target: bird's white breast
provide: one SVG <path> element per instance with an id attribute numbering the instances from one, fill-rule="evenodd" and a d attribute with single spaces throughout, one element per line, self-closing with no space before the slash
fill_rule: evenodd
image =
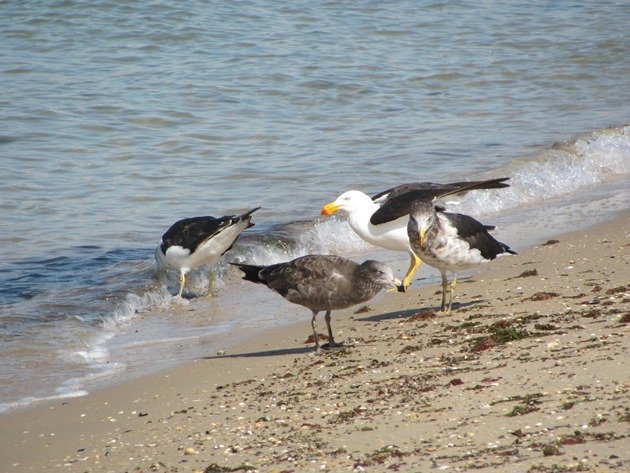
<path id="1" fill-rule="evenodd" d="M 374 245 L 396 251 L 403 251 L 412 252 L 407 234 L 407 225 L 408 217 L 405 216 L 393 221 L 377 225 L 373 225 L 369 221 L 373 212 L 354 212 L 349 215 L 348 221 L 351 227 L 363 240 Z"/>
<path id="2" fill-rule="evenodd" d="M 204 266 L 212 266 L 219 260 L 222 255 L 233 243 L 239 235 L 248 225 L 246 221 L 242 221 L 223 229 L 217 234 L 207 240 L 202 244 L 192 253 L 187 249 L 176 245 L 170 246 L 163 254 L 160 247 L 156 250 L 156 256 L 161 263 L 167 266 L 187 272 L 194 268 Z"/>
<path id="3" fill-rule="evenodd" d="M 429 234 L 430 239 L 426 243 L 426 249 L 419 256 L 423 261 L 432 266 L 439 268 L 453 270 L 465 269 L 486 262 L 478 249 L 471 249 L 468 243 L 458 237 L 457 230 L 444 216 L 438 214 L 442 231 L 437 233 L 437 235 Z"/>

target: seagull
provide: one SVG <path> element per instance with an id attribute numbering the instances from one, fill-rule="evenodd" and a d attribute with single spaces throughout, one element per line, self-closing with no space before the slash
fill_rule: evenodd
<path id="1" fill-rule="evenodd" d="M 303 306 L 311 310 L 312 314 L 311 324 L 315 339 L 316 351 L 320 351 L 319 338 L 315 327 L 316 317 L 319 312 L 324 310 L 329 340 L 328 347 L 341 346 L 335 342 L 331 326 L 331 311 L 346 308 L 370 300 L 382 289 L 390 285 L 398 286 L 402 283 L 395 277 L 391 268 L 378 261 L 368 260 L 360 264 L 340 256 L 328 255 L 307 255 L 290 261 L 266 266 L 232 263 L 244 273 L 243 280 L 264 284 L 290 302 Z"/>
<path id="2" fill-rule="evenodd" d="M 496 227 L 484 225 L 470 216 L 463 214 L 445 212 L 443 207 L 435 206 L 434 200 L 418 199 L 411 202 L 407 230 L 408 237 L 414 253 L 428 264 L 440 270 L 442 279 L 442 294 L 441 313 L 451 313 L 452 300 L 457 280 L 457 271 L 475 266 L 490 261 L 503 254 L 517 254 L 506 245 L 500 242 L 491 236 L 488 231 Z M 448 285 L 446 271 L 450 271 L 453 275 L 452 283 Z M 447 310 L 446 297 L 449 291 L 449 301 Z"/>
<path id="3" fill-rule="evenodd" d="M 211 216 L 202 216 L 182 219 L 173 224 L 162 237 L 161 244 L 156 248 L 155 257 L 159 267 L 164 267 L 180 270 L 180 283 L 178 295 L 181 298 L 184 288 L 186 275 L 192 269 L 204 266 L 211 267 L 231 248 L 242 231 L 253 226 L 251 214 L 261 207 L 257 207 L 239 216 L 225 216 L 216 218 Z M 212 271 L 210 274 L 209 293 L 212 289 L 213 283 Z"/>
<path id="4" fill-rule="evenodd" d="M 325 205 L 321 210 L 321 214 L 327 216 L 331 215 L 338 211 L 343 211 L 346 215 L 348 222 L 357 235 L 367 242 L 377 246 L 392 250 L 407 252 L 410 258 L 409 268 L 398 290 L 402 292 L 406 291 L 414 274 L 421 263 L 421 259 L 412 250 L 407 233 L 407 226 L 410 204 L 414 199 L 423 198 L 429 200 L 450 195 L 461 195 L 471 190 L 503 188 L 509 186 L 505 181 L 510 178 L 500 178 L 481 181 L 457 182 L 442 184 L 427 182 L 417 182 L 400 185 L 386 190 L 372 197 L 360 191 L 350 190 L 340 195 L 336 200 Z"/>

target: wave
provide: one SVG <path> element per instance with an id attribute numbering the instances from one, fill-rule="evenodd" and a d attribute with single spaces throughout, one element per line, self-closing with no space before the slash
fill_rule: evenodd
<path id="1" fill-rule="evenodd" d="M 499 214 L 525 205 L 537 204 L 615 180 L 622 179 L 630 173 L 630 125 L 617 126 L 582 134 L 572 140 L 556 144 L 536 154 L 511 160 L 509 164 L 492 172 L 493 176 L 510 176 L 510 187 L 506 189 L 469 193 L 461 201 L 456 211 L 476 215 Z"/>
<path id="2" fill-rule="evenodd" d="M 477 216 L 503 214 L 520 207 L 537 204 L 610 181 L 622 179 L 630 172 L 630 125 L 622 125 L 581 134 L 571 140 L 553 145 L 533 155 L 516 158 L 485 176 L 474 176 L 478 178 L 510 176 L 510 187 L 502 189 L 471 192 L 449 207 L 453 210 Z M 216 286 L 220 287 L 240 276 L 227 262 L 242 262 L 265 265 L 286 261 L 308 254 L 324 254 L 359 255 L 371 247 L 353 232 L 343 218 L 335 217 L 326 219 L 302 220 L 268 226 L 263 232 L 250 231 L 242 235 L 235 246 L 213 270 Z M 106 317 L 102 323 L 103 329 L 116 330 L 128 323 L 139 313 L 146 309 L 167 306 L 178 285 L 178 276 L 175 271 L 160 274 L 159 283 L 149 291 L 128 294 L 116 310 Z M 208 286 L 208 270 L 193 270 L 187 280 L 193 290 L 204 293 Z M 453 180 L 458 180 L 462 177 L 454 176 Z"/>
<path id="3" fill-rule="evenodd" d="M 42 262 L 32 261 L 29 268 L 37 278 L 6 280 L 7 284 L 20 284 L 31 291 L 23 298 L 31 305 L 37 305 L 39 298 L 37 287 L 50 288 L 53 277 L 65 287 L 70 279 L 78 273 L 89 275 L 89 279 L 78 280 L 76 291 L 71 288 L 55 294 L 56 298 L 79 301 L 73 306 L 58 307 L 62 318 L 72 317 L 110 333 L 123 330 L 140 314 L 147 310 L 168 306 L 178 284 L 177 271 L 157 273 L 152 256 L 154 250 L 149 248 L 107 251 L 104 255 L 99 247 L 89 247 L 76 252 L 76 260 L 66 257 Z M 476 178 L 510 176 L 510 188 L 472 192 L 463 197 L 458 203 L 450 203 L 448 209 L 477 216 L 504 214 L 521 207 L 538 204 L 605 183 L 623 179 L 630 173 L 630 125 L 621 125 L 581 134 L 571 140 L 553 145 L 535 154 L 512 159 L 506 165 Z M 357 255 L 371 247 L 353 233 L 343 218 L 336 216 L 328 219 L 300 220 L 266 226 L 263 231 L 250 230 L 242 235 L 235 246 L 213 270 L 215 284 L 219 287 L 239 275 L 229 266 L 228 261 L 246 262 L 254 264 L 271 264 L 314 253 L 327 254 Z M 191 271 L 186 284 L 194 296 L 207 292 L 209 279 L 207 269 Z M 40 299 L 51 299 L 51 291 L 47 289 Z M 453 176 L 453 180 L 461 180 L 461 176 Z M 84 307 L 92 308 L 87 315 Z M 54 314 L 55 306 L 49 311 Z M 18 269 L 25 269 L 22 263 Z M 27 293 L 23 290 L 14 293 Z"/>
<path id="4" fill-rule="evenodd" d="M 17 408 L 29 406 L 37 402 L 41 402 L 85 396 L 89 392 L 81 390 L 48 396 L 34 397 L 25 397 L 13 402 L 0 403 L 0 413 L 8 412 Z"/>

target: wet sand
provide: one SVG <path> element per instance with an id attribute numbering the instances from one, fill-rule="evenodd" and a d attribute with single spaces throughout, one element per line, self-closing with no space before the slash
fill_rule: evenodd
<path id="1" fill-rule="evenodd" d="M 509 472 L 630 471 L 630 345 L 627 326 L 630 321 L 629 252 L 630 212 L 612 222 L 521 251 L 519 255 L 501 258 L 471 273 L 472 277 L 458 284 L 452 315 L 436 314 L 440 298 L 437 285 L 413 290 L 406 294 L 383 293 L 363 307 L 332 313 L 336 339 L 345 343 L 347 348 L 315 355 L 312 344 L 304 344 L 311 332 L 308 311 L 295 307 L 305 317 L 300 323 L 257 335 L 249 341 L 174 369 L 99 390 L 85 397 L 56 401 L 1 415 L 0 472 L 204 472 L 247 471 L 275 472 L 342 471 L 504 471 Z M 319 320 L 320 332 L 325 332 L 324 320 Z"/>

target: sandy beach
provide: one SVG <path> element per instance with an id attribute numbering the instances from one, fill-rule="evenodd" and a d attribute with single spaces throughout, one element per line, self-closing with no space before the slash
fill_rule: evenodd
<path id="1" fill-rule="evenodd" d="M 561 236 L 479 268 L 458 285 L 452 315 L 436 315 L 440 297 L 437 286 L 413 288 L 407 294 L 383 293 L 365 306 L 332 313 L 336 338 L 347 347 L 317 355 L 305 341 L 311 332 L 307 310 L 294 308 L 305 316 L 301 322 L 258 335 L 250 341 L 165 372 L 102 389 L 83 397 L 56 401 L 1 415 L 0 472 L 203 472 L 252 471 L 270 472 L 347 471 L 504 471 L 509 472 L 630 471 L 630 344 L 628 334 L 630 299 L 628 255 L 629 212 L 613 221 L 581 233 Z M 320 332 L 325 332 L 324 320 L 319 320 Z"/>

